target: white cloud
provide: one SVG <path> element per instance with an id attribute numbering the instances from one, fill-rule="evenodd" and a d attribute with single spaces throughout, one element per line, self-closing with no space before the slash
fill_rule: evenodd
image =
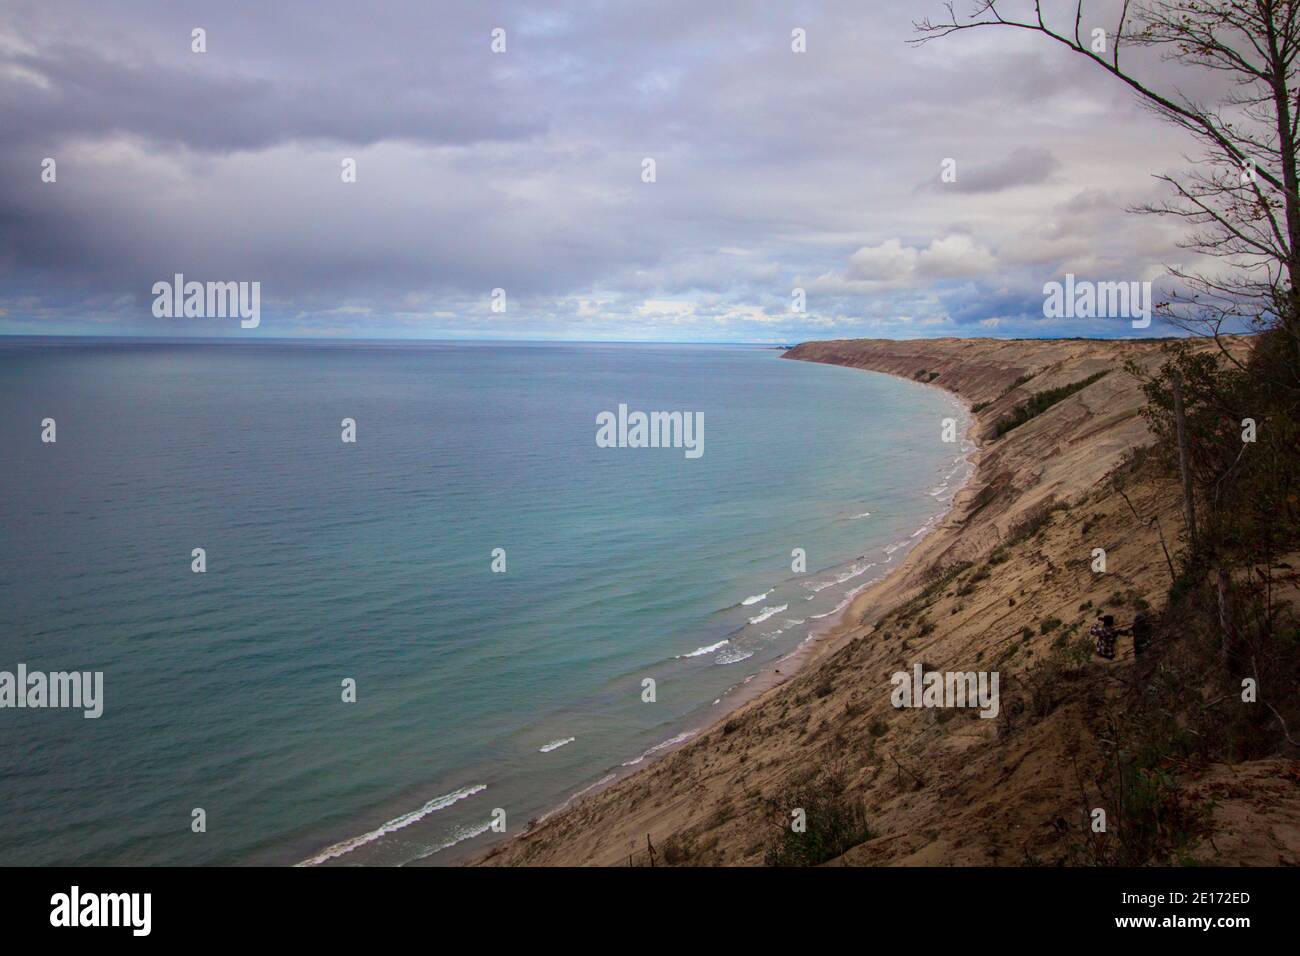
<path id="1" fill-rule="evenodd" d="M 873 246 L 862 246 L 850 257 L 844 276 L 846 283 L 869 283 L 891 288 L 909 286 L 921 281 L 970 277 L 990 274 L 996 268 L 996 259 L 992 252 L 976 243 L 967 235 L 950 235 L 934 239 L 925 247 L 905 246 L 899 239 L 890 239 Z"/>

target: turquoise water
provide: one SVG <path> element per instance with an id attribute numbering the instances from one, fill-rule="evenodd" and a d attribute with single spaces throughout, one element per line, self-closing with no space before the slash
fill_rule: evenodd
<path id="1" fill-rule="evenodd" d="M 959 448 L 939 441 L 941 417 L 964 417 L 950 396 L 914 383 L 849 369 L 780 360 L 776 350 L 693 346 L 420 344 L 186 344 L 0 340 L 0 669 L 104 671 L 104 716 L 90 721 L 74 710 L 0 709 L 0 864 L 439 863 L 490 846 L 493 809 L 504 809 L 508 833 L 665 742 L 705 726 L 744 680 L 832 621 L 849 594 L 888 570 L 946 503 L 963 475 Z M 595 416 L 618 408 L 703 412 L 704 455 L 689 460 L 681 449 L 597 448 Z M 356 419 L 357 443 L 340 441 L 341 419 Z M 57 443 L 41 443 L 40 422 L 57 420 Z M 806 549 L 808 573 L 791 572 L 793 548 Z M 194 547 L 206 549 L 207 572 L 190 571 Z M 207 832 L 191 833 L 192 809 L 206 811 Z M 506 573 L 491 571 L 494 548 L 506 549 Z M 356 703 L 341 700 L 344 678 L 356 680 Z M 655 679 L 657 700 L 642 702 L 643 679 Z"/>

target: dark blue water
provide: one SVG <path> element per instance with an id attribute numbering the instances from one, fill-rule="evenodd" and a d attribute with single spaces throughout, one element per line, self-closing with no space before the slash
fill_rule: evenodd
<path id="1" fill-rule="evenodd" d="M 774 350 L 708 347 L 432 344 L 273 345 L 79 344 L 0 340 L 0 669 L 103 671 L 104 716 L 90 721 L 74 710 L 0 708 L 0 864 L 295 862 L 309 858 L 344 863 L 440 862 L 499 838 L 484 828 L 499 807 L 510 831 L 666 740 L 701 727 L 725 705 L 725 693 L 829 622 L 849 594 L 888 569 L 960 481 L 958 449 L 940 442 L 940 418 L 961 414 L 943 393 L 882 375 L 781 360 Z M 705 454 L 692 461 L 679 449 L 597 448 L 595 416 L 624 402 L 634 409 L 702 411 Z M 57 420 L 57 443 L 41 443 L 41 419 Z M 356 419 L 357 443 L 341 442 L 341 419 Z M 808 573 L 791 572 L 793 548 L 806 549 Z M 191 571 L 193 548 L 206 549 L 207 572 Z M 493 548 L 506 549 L 506 573 L 491 571 Z M 206 811 L 207 832 L 191 832 L 193 809 Z M 643 679 L 656 680 L 657 700 L 642 702 Z M 342 681 L 356 681 L 356 703 L 343 702 Z"/>

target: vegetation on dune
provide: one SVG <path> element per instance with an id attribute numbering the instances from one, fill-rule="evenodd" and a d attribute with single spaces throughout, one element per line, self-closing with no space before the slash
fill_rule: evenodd
<path id="1" fill-rule="evenodd" d="M 1169 342 L 1157 367 L 1128 363 L 1125 371 L 1141 380 L 1153 444 L 1136 449 L 1096 495 L 1123 497 L 1134 520 L 1155 528 L 1155 519 L 1134 510 L 1126 495 L 1152 482 L 1184 498 L 1182 535 L 1170 528 L 1170 583 L 1164 608 L 1156 614 L 1135 591 L 1116 591 L 1096 606 L 1148 616 L 1152 623 L 1151 648 L 1127 666 L 1116 683 L 1112 666 L 1093 663 L 1089 641 L 1072 636 L 1085 617 L 1067 627 L 1053 617 L 1040 623 L 1041 634 L 1061 633 L 1048 657 L 1024 671 L 1004 677 L 1004 705 L 999 728 L 1004 737 L 1072 702 L 1094 733 L 1095 760 L 1076 767 L 1080 802 L 1066 861 L 1078 865 L 1128 866 L 1193 862 L 1213 835 L 1211 804 L 1188 796 L 1184 781 L 1189 770 L 1276 756 L 1296 756 L 1300 721 L 1300 623 L 1294 598 L 1300 579 L 1291 557 L 1300 546 L 1300 390 L 1284 329 L 1262 331 L 1229 355 L 1190 341 Z M 1003 550 L 1038 535 L 1062 506 L 1051 502 L 1032 508 L 1002 543 Z M 1107 812 L 1106 829 L 1099 833 L 1093 825 L 1097 807 Z M 1077 609 L 1089 617 L 1097 610 L 1089 599 Z"/>
<path id="2" fill-rule="evenodd" d="M 999 400 L 1031 380 L 1038 373 L 1028 373 L 1020 376 L 1003 390 L 998 397 Z M 971 409 L 973 413 L 977 413 L 992 405 L 997 399 L 994 400 L 984 401 L 973 404 Z"/>
<path id="3" fill-rule="evenodd" d="M 994 435 L 998 438 L 1042 413 L 1055 404 L 1098 381 L 1110 372 L 1105 370 L 1073 383 L 1035 393 L 1028 399 L 1016 405 L 1010 414 L 998 420 L 994 427 Z"/>
<path id="4" fill-rule="evenodd" d="M 764 860 L 768 866 L 815 866 L 833 859 L 872 837 L 864 801 L 850 792 L 843 772 L 833 768 L 816 780 L 790 786 L 769 802 L 771 812 L 778 816 L 776 830 L 765 849 Z M 792 810 L 802 811 L 805 825 L 801 833 L 793 827 Z"/>
<path id="5" fill-rule="evenodd" d="M 1252 705 L 1231 707 L 1216 716 L 1208 738 L 1213 752 L 1226 759 L 1247 759 L 1287 749 L 1294 755 L 1298 740 L 1290 730 L 1300 724 L 1300 631 L 1292 602 L 1280 598 L 1300 585 L 1300 576 L 1285 558 L 1300 547 L 1300 395 L 1285 331 L 1277 329 L 1256 337 L 1248 361 L 1193 350 L 1186 342 L 1168 346 L 1166 362 L 1143 383 L 1149 401 L 1145 413 L 1157 441 L 1149 453 L 1149 466 L 1183 480 L 1185 465 L 1184 537 L 1177 577 L 1170 590 L 1167 618 L 1176 624 L 1184 648 L 1211 680 L 1186 675 L 1198 685 L 1213 685 L 1214 695 L 1240 702 L 1245 679 L 1253 682 L 1257 697 Z M 1175 383 L 1181 396 L 1184 442 L 1180 442 Z"/>
<path id="6" fill-rule="evenodd" d="M 1148 402 L 1144 413 L 1155 439 L 1112 475 L 1108 493 L 1119 494 L 1141 481 L 1157 480 L 1182 492 L 1183 527 L 1164 610 L 1153 618 L 1152 649 L 1132 665 L 1118 697 L 1108 700 L 1097 686 L 1088 689 L 1101 765 L 1090 773 L 1080 772 L 1079 841 L 1071 847 L 1069 862 L 1093 865 L 1134 865 L 1191 862 L 1198 847 L 1212 837 L 1212 805 L 1189 798 L 1182 781 L 1189 769 L 1296 754 L 1300 721 L 1300 623 L 1294 598 L 1300 579 L 1292 557 L 1300 546 L 1300 391 L 1285 329 L 1261 332 L 1237 355 L 1214 352 L 1185 341 L 1167 345 L 1163 362 L 1149 373 L 1131 362 L 1127 371 L 1141 379 Z M 1139 596 L 1117 592 L 1104 605 L 1151 614 Z M 1098 805 L 1109 809 L 1108 831 L 1097 833 L 1088 816 Z"/>
<path id="7" fill-rule="evenodd" d="M 1016 380 L 1003 391 L 1002 396 L 1006 395 L 1018 388 L 1026 384 L 1035 377 L 1035 373 L 1028 373 L 1018 377 Z"/>

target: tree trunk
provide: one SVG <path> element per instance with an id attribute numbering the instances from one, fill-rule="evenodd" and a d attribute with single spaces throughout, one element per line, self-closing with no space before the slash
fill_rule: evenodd
<path id="1" fill-rule="evenodd" d="M 1197 536 L 1195 505 L 1192 483 L 1189 448 L 1184 409 L 1181 376 L 1175 372 L 1171 380 L 1182 483 L 1189 544 L 1194 550 Z"/>
<path id="2" fill-rule="evenodd" d="M 1300 173 L 1297 169 L 1297 143 L 1292 128 L 1292 104 L 1287 82 L 1289 67 L 1281 45 L 1294 37 L 1279 37 L 1274 22 L 1274 11 L 1270 10 L 1267 19 L 1267 46 L 1278 138 L 1278 147 L 1283 185 L 1282 200 L 1284 205 L 1286 228 L 1286 261 L 1287 281 L 1286 296 L 1278 318 L 1284 330 L 1289 359 L 1294 367 L 1300 347 L 1300 237 Z M 1300 108 L 1300 94 L 1297 94 L 1297 108 Z"/>

